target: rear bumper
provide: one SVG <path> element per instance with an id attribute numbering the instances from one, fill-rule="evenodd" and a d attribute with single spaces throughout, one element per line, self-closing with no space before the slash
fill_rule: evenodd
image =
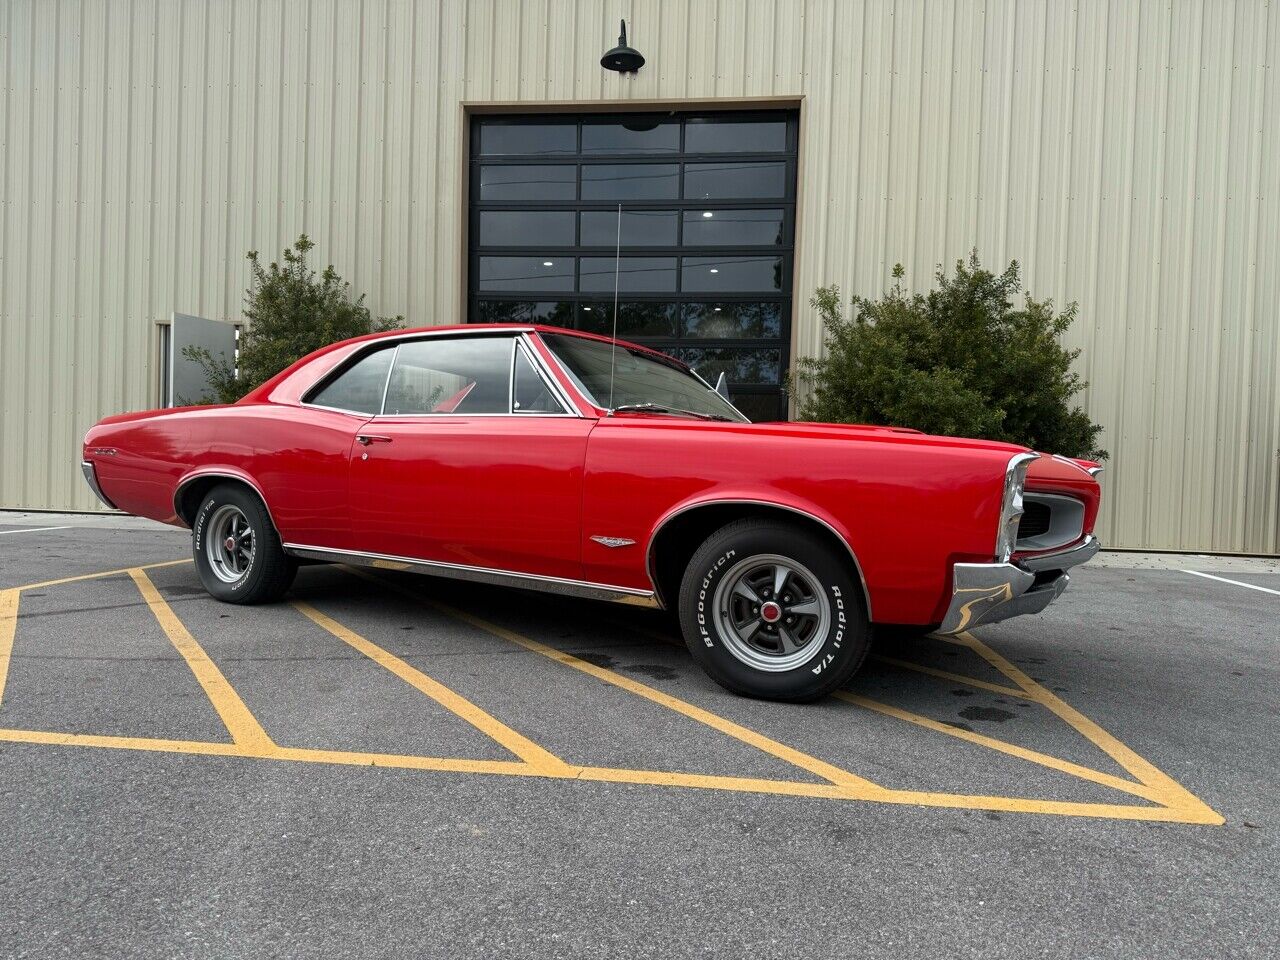
<path id="1" fill-rule="evenodd" d="M 104 505 L 113 510 L 117 509 L 115 505 L 108 499 L 102 491 L 96 476 L 96 471 L 94 465 L 91 461 L 82 461 L 82 472 L 87 483 L 93 492 Z"/>
<path id="2" fill-rule="evenodd" d="M 1033 557 L 1018 562 L 982 564 L 961 563 L 953 565 L 953 597 L 938 632 L 951 635 L 982 624 L 987 624 L 1026 614 L 1039 613 L 1061 594 L 1069 582 L 1068 569 L 1092 558 L 1100 548 L 1100 542 L 1090 534 L 1081 544 L 1067 550 Z"/>

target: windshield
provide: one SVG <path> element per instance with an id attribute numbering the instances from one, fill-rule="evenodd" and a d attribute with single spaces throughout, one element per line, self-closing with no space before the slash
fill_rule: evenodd
<path id="1" fill-rule="evenodd" d="M 614 350 L 610 343 L 567 335 L 549 334 L 543 336 L 544 341 L 560 360 L 579 388 L 597 406 L 607 409 L 610 405 L 611 362 L 616 364 L 612 393 L 612 406 L 616 411 L 628 408 L 660 412 L 683 413 L 743 422 L 750 422 L 728 402 L 698 378 L 675 365 L 620 345 Z"/>

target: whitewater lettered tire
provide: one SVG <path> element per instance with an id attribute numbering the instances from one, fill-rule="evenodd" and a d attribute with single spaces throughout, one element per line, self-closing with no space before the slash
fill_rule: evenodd
<path id="1" fill-rule="evenodd" d="M 737 694 L 773 700 L 801 702 L 819 699 L 846 683 L 863 663 L 870 645 L 870 632 L 858 574 L 849 554 L 804 527 L 777 520 L 747 519 L 730 524 L 716 532 L 696 551 L 686 569 L 681 586 L 678 611 L 684 638 L 693 657 L 716 682 Z"/>
<path id="2" fill-rule="evenodd" d="M 226 483 L 214 487 L 202 502 L 193 525 L 193 556 L 198 575 L 209 594 L 221 601 L 237 604 L 256 604 L 277 600 L 288 590 L 296 574 L 297 562 L 285 554 L 267 510 L 255 492 L 240 484 Z"/>

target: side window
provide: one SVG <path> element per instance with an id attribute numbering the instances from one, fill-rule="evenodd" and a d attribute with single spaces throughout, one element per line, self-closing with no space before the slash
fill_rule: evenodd
<path id="1" fill-rule="evenodd" d="M 505 337 L 471 337 L 467 338 L 420 340 L 401 344 L 389 382 L 383 413 L 387 415 L 449 414 L 504 414 L 509 413 L 512 339 Z"/>
<path id="2" fill-rule="evenodd" d="M 361 358 L 307 399 L 307 403 L 354 412 L 376 415 L 381 407 L 388 373 L 395 347 L 385 347 Z"/>
<path id="3" fill-rule="evenodd" d="M 514 359 L 513 413 L 559 414 L 564 412 L 562 405 L 558 402 L 534 367 L 523 349 L 517 346 Z"/>

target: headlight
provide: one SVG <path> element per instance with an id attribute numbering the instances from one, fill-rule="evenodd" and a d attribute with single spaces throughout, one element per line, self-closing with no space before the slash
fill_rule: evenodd
<path id="1" fill-rule="evenodd" d="M 1021 453 L 1011 458 L 1006 469 L 1000 520 L 996 542 L 995 559 L 999 562 L 1007 562 L 1012 555 L 1017 538 L 1019 522 L 1023 512 L 1023 494 L 1027 472 L 1031 462 L 1038 459 L 1038 455 L 1031 453 Z"/>

